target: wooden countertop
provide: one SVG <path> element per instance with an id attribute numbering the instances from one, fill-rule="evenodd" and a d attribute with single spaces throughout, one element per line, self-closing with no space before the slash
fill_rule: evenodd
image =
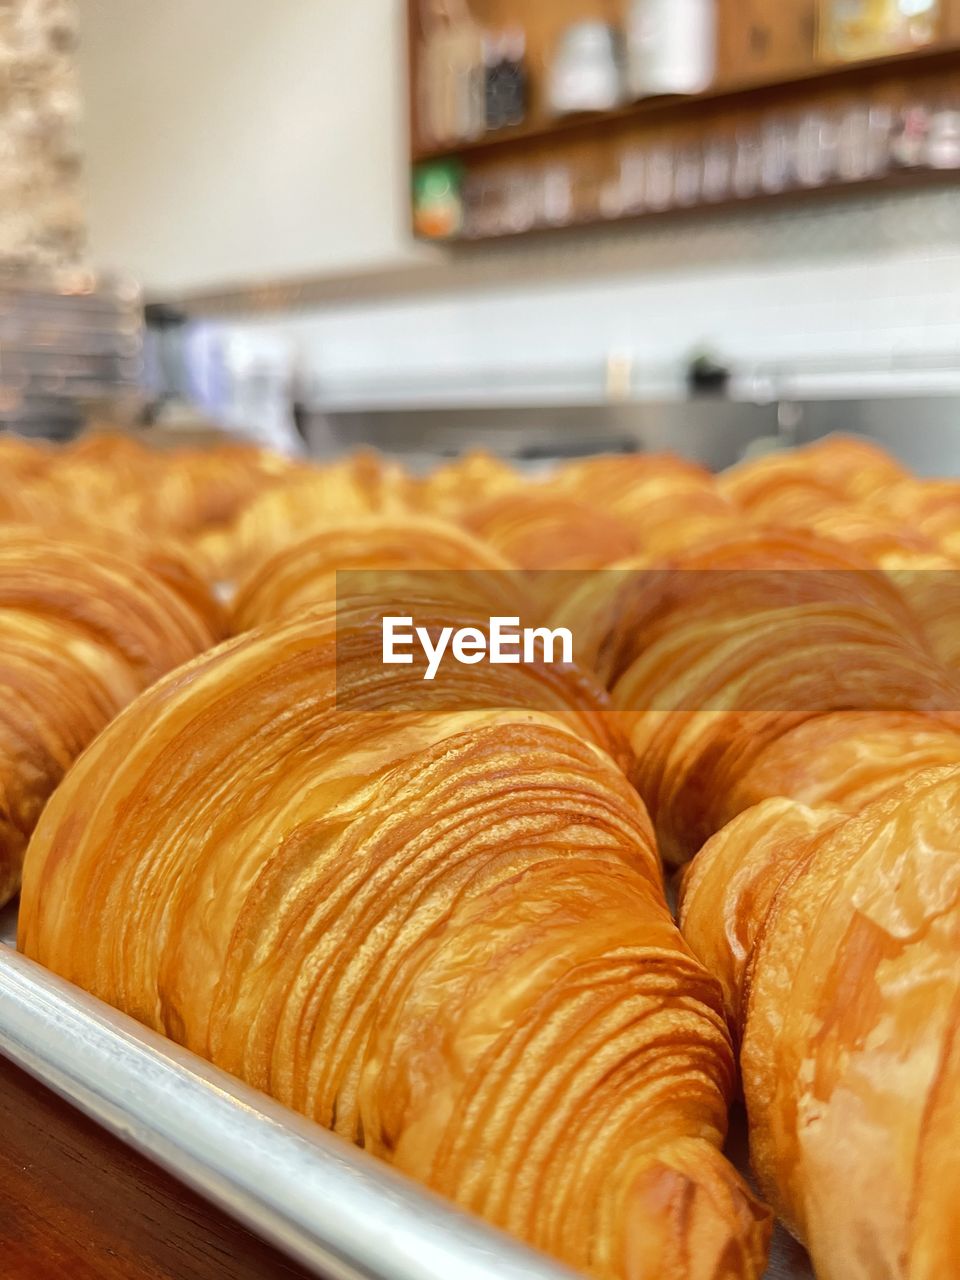
<path id="1" fill-rule="evenodd" d="M 5 1280 L 304 1280 L 312 1274 L 285 1257 L 95 1124 L 0 1056 L 0 1276 Z"/>

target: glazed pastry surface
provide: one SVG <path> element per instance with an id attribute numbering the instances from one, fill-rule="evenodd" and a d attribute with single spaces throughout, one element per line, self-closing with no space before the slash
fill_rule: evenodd
<path id="1" fill-rule="evenodd" d="M 718 987 L 686 948 L 667 911 L 650 821 L 622 769 L 629 759 L 589 681 L 551 667 L 473 668 L 424 694 L 415 671 L 370 663 L 371 635 L 379 635 L 377 611 L 361 602 L 352 617 L 320 610 L 239 639 L 157 684 L 115 721 L 78 763 L 49 806 L 29 848 L 19 943 L 28 955 L 547 1252 L 603 1280 L 731 1280 L 762 1275 L 770 1221 L 719 1151 L 736 1074 Z"/>

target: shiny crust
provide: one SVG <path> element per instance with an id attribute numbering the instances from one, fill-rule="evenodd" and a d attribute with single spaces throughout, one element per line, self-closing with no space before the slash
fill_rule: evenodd
<path id="1" fill-rule="evenodd" d="M 743 814 L 705 846 L 686 883 L 680 918 L 687 939 L 723 982 L 727 1008 L 740 1039 L 743 1085 L 750 1118 L 752 1160 L 764 1192 L 811 1250 L 817 1275 L 825 1280 L 876 1280 L 881 1276 L 924 1277 L 955 1275 L 960 1267 L 960 1240 L 955 1229 L 958 1180 L 955 1107 L 960 1094 L 958 955 L 960 951 L 960 768 L 925 770 L 852 817 L 773 799 Z"/>
<path id="2" fill-rule="evenodd" d="M 647 563 L 656 563 L 703 540 L 725 536 L 744 526 L 743 513 L 719 491 L 715 478 L 704 468 L 666 453 L 633 457 L 598 457 L 562 466 L 547 486 L 551 491 L 588 502 L 597 510 L 615 517 L 629 532 L 636 555 L 642 556 Z"/>
<path id="3" fill-rule="evenodd" d="M 516 565 L 528 570 L 569 570 L 600 567 L 614 563 L 637 552 L 636 544 L 629 530 L 621 520 L 592 505 L 534 488 L 514 494 L 508 494 L 481 504 L 462 515 L 463 525 Z"/>
<path id="4" fill-rule="evenodd" d="M 78 754 L 124 705 L 164 673 L 212 645 L 217 637 L 209 621 L 216 616 L 216 606 L 196 608 L 190 598 L 201 593 L 197 583 L 173 585 L 143 564 L 123 560 L 90 545 L 73 546 L 32 534 L 6 532 L 0 536 L 0 805 L 0 904 L 17 892 L 25 845 L 47 799 Z"/>
<path id="5" fill-rule="evenodd" d="M 230 581 L 244 580 L 252 576 L 267 559 L 335 524 L 410 512 L 417 485 L 398 464 L 388 462 L 373 453 L 359 453 L 323 467 L 300 467 L 283 482 L 265 490 L 241 512 L 230 531 L 221 552 L 221 577 Z"/>
<path id="6" fill-rule="evenodd" d="M 280 619 L 305 608 L 337 601 L 337 572 L 354 574 L 354 591 L 366 580 L 369 593 L 402 600 L 405 587 L 415 593 L 424 587 L 427 575 L 434 589 L 446 583 L 468 606 L 489 599 L 495 612 L 516 612 L 523 599 L 519 583 L 511 581 L 511 563 L 496 551 L 451 523 L 429 518 L 403 515 L 388 518 L 372 517 L 332 525 L 312 537 L 274 555 L 239 586 L 233 607 L 233 625 L 237 632 Z"/>
<path id="7" fill-rule="evenodd" d="M 465 512 L 479 504 L 510 493 L 524 490 L 529 486 L 522 475 L 502 460 L 486 452 L 477 450 L 470 452 L 433 470 L 416 488 L 412 503 L 418 509 L 446 519 L 459 520 Z"/>
<path id="8" fill-rule="evenodd" d="M 717 986 L 686 949 L 666 909 L 650 821 L 618 764 L 623 751 L 590 685 L 551 668 L 477 668 L 404 704 L 416 675 L 363 660 L 379 621 L 376 610 L 359 603 L 353 612 L 319 610 L 242 638 L 160 682 L 114 722 L 75 767 L 46 810 L 29 849 L 21 910 L 20 945 L 29 955 L 530 1242 L 603 1280 L 731 1280 L 762 1275 L 770 1221 L 719 1153 L 736 1076 Z M 419 601 L 419 613 L 437 627 L 452 616 Z"/>
<path id="9" fill-rule="evenodd" d="M 28 953 L 536 1245 L 605 1280 L 728 1280 L 761 1272 L 768 1224 L 719 1153 L 734 1078 L 725 1019 L 740 1053 L 759 1181 L 828 1280 L 940 1280 L 960 1272 L 956 1119 L 960 1098 L 960 721 L 959 487 L 910 477 L 879 448 L 843 438 L 750 462 L 719 478 L 674 457 L 588 459 L 531 482 L 488 455 L 467 456 L 420 481 L 373 454 L 273 475 L 245 454 L 170 467 L 148 500 L 138 451 L 94 437 L 60 464 L 11 444 L 0 518 L 35 521 L 69 476 L 116 520 L 187 545 L 220 577 L 244 576 L 234 625 L 268 627 L 177 673 L 142 697 L 89 750 L 49 804 L 31 845 L 20 928 Z M 577 654 L 612 692 L 615 718 L 586 677 L 500 670 L 425 693 L 369 665 L 374 604 L 349 606 L 334 644 L 333 579 L 337 567 L 387 569 L 415 597 L 414 569 L 470 566 L 489 576 L 491 612 L 512 565 L 586 573 L 530 573 L 528 597 L 577 634 Z M 58 696 L 66 708 L 51 777 L 135 689 L 122 657 L 85 658 L 91 678 L 71 681 L 70 667 L 88 652 L 77 640 L 26 679 L 21 673 L 64 620 L 0 616 L 0 652 L 34 702 Z M 637 781 L 669 861 L 683 863 L 708 841 L 684 875 L 682 925 L 699 967 L 669 924 L 648 817 L 624 777 Z M 167 542 L 151 552 L 164 583 L 217 630 Z M 412 600 L 436 626 L 452 621 L 476 599 Z M 9 810 L 25 831 L 45 799 L 24 790 Z M 593 572 L 611 564 L 647 574 Z"/>
<path id="10" fill-rule="evenodd" d="M 206 449 L 156 450 L 123 435 L 91 432 L 72 444 L 54 450 L 18 441 L 6 442 L 0 457 L 0 521 L 43 528 L 54 534 L 98 542 L 109 547 L 144 540 L 185 556 L 213 580 L 221 577 L 233 526 L 243 509 L 259 494 L 297 473 L 293 463 L 262 449 L 231 443 Z"/>
<path id="11" fill-rule="evenodd" d="M 640 763 L 640 789 L 656 823 L 662 853 L 671 861 L 684 862 L 735 813 L 767 795 L 792 794 L 790 786 L 824 791 L 837 780 L 838 758 L 826 750 L 796 758 L 776 744 L 806 723 L 855 708 L 880 714 L 930 713 L 931 727 L 954 731 L 960 724 L 960 683 L 938 662 L 906 601 L 885 578 L 858 566 L 844 549 L 802 532 L 754 531 L 674 559 L 674 569 L 640 576 L 630 594 L 621 598 L 615 632 L 605 640 L 606 672 L 613 684 L 612 696 Z M 848 767 L 857 769 L 857 759 L 848 753 Z"/>

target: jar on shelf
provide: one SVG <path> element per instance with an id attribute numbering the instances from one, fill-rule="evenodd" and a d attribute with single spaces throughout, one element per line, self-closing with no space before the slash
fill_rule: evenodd
<path id="1" fill-rule="evenodd" d="M 631 0 L 627 28 L 627 81 L 629 92 L 634 99 L 657 95 L 696 94 L 708 88 L 715 75 L 716 57 L 716 0 Z"/>
<path id="2" fill-rule="evenodd" d="M 939 33 L 943 7 L 942 0 L 819 0 L 818 29 L 818 49 L 820 58 L 825 61 L 852 61 L 874 58 L 925 46 L 935 41 Z"/>
<path id="3" fill-rule="evenodd" d="M 552 112 L 557 116 L 582 112 L 602 112 L 617 108 L 623 97 L 621 34 L 611 25 L 601 21 L 584 21 L 569 27 L 563 34 L 550 71 L 548 97 Z"/>

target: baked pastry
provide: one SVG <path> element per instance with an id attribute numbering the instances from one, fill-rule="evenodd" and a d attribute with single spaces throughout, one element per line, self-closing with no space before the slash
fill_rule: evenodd
<path id="1" fill-rule="evenodd" d="M 45 803 L 71 763 L 111 718 L 146 686 L 215 642 L 216 605 L 198 609 L 191 598 L 200 588 L 187 589 L 185 571 L 176 575 L 171 564 L 159 565 L 160 572 L 89 545 L 76 546 L 30 533 L 5 532 L 0 538 L 0 800 L 0 904 L 17 893 L 25 845 Z"/>
<path id="2" fill-rule="evenodd" d="M 229 442 L 207 449 L 156 450 L 126 435 L 94 432 L 82 436 L 77 442 L 54 449 L 18 443 L 14 454 L 16 483 L 0 490 L 0 519 L 90 539 L 144 538 L 181 550 L 216 578 L 228 533 L 240 512 L 253 498 L 296 472 L 296 465 L 266 450 Z"/>
<path id="3" fill-rule="evenodd" d="M 353 608 L 319 609 L 240 638 L 151 689 L 97 739 L 54 796 L 30 844 L 21 906 L 19 942 L 25 953 L 535 1246 L 602 1280 L 731 1280 L 762 1275 L 770 1221 L 719 1151 L 736 1076 L 717 986 L 686 949 L 667 912 L 649 819 L 621 768 L 627 758 L 590 683 L 554 666 L 452 668 L 427 687 L 415 668 L 382 666 L 379 610 L 360 601 Z M 425 599 L 410 608 L 432 631 L 461 619 Z"/>
<path id="4" fill-rule="evenodd" d="M 338 594 L 337 574 L 349 574 L 349 582 L 342 578 L 344 593 L 373 595 L 402 602 L 404 592 L 440 591 L 447 603 L 460 603 L 467 608 L 487 601 L 495 614 L 518 617 L 525 602 L 519 579 L 503 556 L 455 525 L 431 518 L 404 515 L 393 517 L 371 517 L 335 525 L 273 556 L 239 587 L 233 608 L 234 629 L 239 632 L 287 616 L 310 606 L 335 602 Z"/>
<path id="5" fill-rule="evenodd" d="M 475 450 L 436 468 L 415 489 L 411 503 L 416 509 L 453 521 L 460 519 L 466 511 L 481 503 L 510 493 L 527 489 L 528 485 L 523 476 L 503 460 L 482 450 Z"/>
<path id="6" fill-rule="evenodd" d="M 415 485 L 399 465 L 385 460 L 373 452 L 361 452 L 333 464 L 299 469 L 284 482 L 270 488 L 248 506 L 238 518 L 232 531 L 222 567 L 224 577 L 234 581 L 248 577 L 271 556 L 340 521 L 354 521 L 367 517 L 406 513 L 412 509 Z"/>
<path id="7" fill-rule="evenodd" d="M 955 480 L 921 480 L 912 476 L 905 476 L 897 482 L 888 485 L 876 496 L 876 504 L 884 511 L 935 544 L 940 552 L 955 564 L 960 563 L 960 484 Z"/>
<path id="8" fill-rule="evenodd" d="M 667 453 L 623 457 L 615 456 L 588 459 L 564 465 L 550 481 L 550 489 L 588 504 L 596 510 L 613 515 L 628 529 L 636 552 L 649 559 L 662 558 L 704 539 L 730 533 L 744 524 L 743 514 L 719 491 L 714 477 L 705 469 Z"/>
<path id="9" fill-rule="evenodd" d="M 601 568 L 636 553 L 636 547 L 630 532 L 618 518 L 596 507 L 534 487 L 526 491 L 508 495 L 483 503 L 466 513 L 461 520 L 464 526 L 514 564 L 528 570 L 569 570 Z"/>
<path id="10" fill-rule="evenodd" d="M 742 814 L 707 844 L 687 875 L 680 918 L 687 939 L 723 985 L 727 1009 L 738 1038 L 754 1168 L 762 1188 L 793 1232 L 808 1245 L 819 1280 L 928 1280 L 960 1274 L 960 1237 L 956 1231 L 960 1173 L 956 1152 L 956 1109 L 960 1093 L 960 768 L 924 770 L 852 817 L 774 798 Z"/>
<path id="11" fill-rule="evenodd" d="M 733 804 L 756 801 L 761 783 L 780 796 L 794 767 L 790 754 L 780 757 L 785 775 L 777 778 L 775 743 L 809 720 L 848 710 L 929 715 L 954 729 L 960 707 L 960 683 L 937 659 L 906 602 L 884 576 L 852 567 L 843 550 L 807 534 L 757 531 L 677 559 L 673 570 L 640 575 L 631 597 L 621 596 L 615 634 L 607 641 L 605 654 L 614 700 L 640 763 L 640 789 L 655 821 L 664 856 L 679 863 L 687 859 L 736 811 Z M 836 764 L 818 751 L 806 762 L 805 773 L 829 780 Z"/>
<path id="12" fill-rule="evenodd" d="M 818 714 L 777 735 L 772 735 L 733 779 L 729 791 L 714 809 L 716 825 L 724 825 L 730 818 L 768 797 L 785 796 L 814 808 L 838 808 L 852 814 L 901 786 L 917 773 L 936 766 L 960 766 L 960 730 L 957 725 L 960 700 L 943 719 L 911 711 L 845 709 L 826 714 Z"/>
<path id="13" fill-rule="evenodd" d="M 876 502 L 889 487 L 899 484 L 907 475 L 899 465 L 882 447 L 861 438 L 833 435 L 811 445 L 787 451 L 775 452 L 732 468 L 718 478 L 718 489 L 741 509 L 762 520 L 773 522 L 783 518 L 783 512 L 804 510 L 816 513 L 819 502 L 841 499 L 854 504 Z"/>

